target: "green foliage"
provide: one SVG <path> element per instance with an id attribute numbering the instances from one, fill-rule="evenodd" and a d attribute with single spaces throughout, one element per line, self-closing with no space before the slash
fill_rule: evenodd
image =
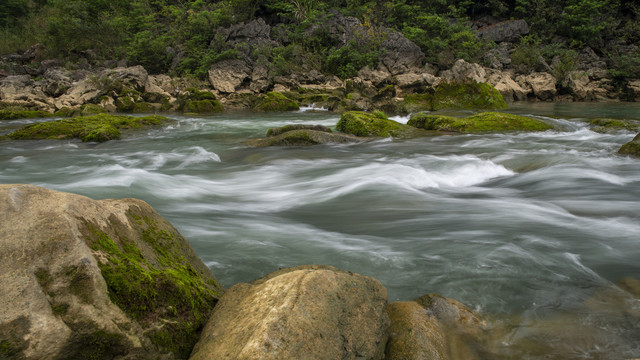
<path id="1" fill-rule="evenodd" d="M 335 48 L 329 51 L 325 64 L 325 70 L 329 73 L 337 76 L 342 79 L 355 77 L 360 69 L 366 66 L 376 67 L 380 54 L 380 50 L 376 47 L 369 47 L 368 44 L 359 44 L 355 41 L 351 41 L 346 46 L 339 48 Z"/>
<path id="2" fill-rule="evenodd" d="M 534 36 L 524 36 L 511 54 L 511 60 L 513 65 L 520 68 L 521 71 L 529 71 L 534 70 L 539 62 L 539 58 L 543 55 L 540 49 L 540 42 L 542 41 Z"/>
<path id="3" fill-rule="evenodd" d="M 616 79 L 621 80 L 627 78 L 633 78 L 637 79 L 640 78 L 640 49 L 637 49 L 635 52 L 619 55 L 618 54 L 611 56 L 611 60 L 612 65 L 609 71 L 610 75 Z"/>
<path id="4" fill-rule="evenodd" d="M 3 0 L 0 4 L 0 27 L 2 27 L 13 24 L 17 18 L 24 16 L 27 12 L 27 0 Z"/>
<path id="5" fill-rule="evenodd" d="M 152 33 L 151 31 L 145 30 L 135 34 L 127 47 L 127 60 L 132 63 L 142 65 L 149 72 L 153 74 L 160 74 L 168 71 L 171 61 L 171 57 L 167 52 L 169 41 L 168 37 Z"/>

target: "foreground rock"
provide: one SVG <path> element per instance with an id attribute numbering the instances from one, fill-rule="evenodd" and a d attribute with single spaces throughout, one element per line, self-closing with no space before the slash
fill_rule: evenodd
<path id="1" fill-rule="evenodd" d="M 632 141 L 625 144 L 620 148 L 618 152 L 621 154 L 626 155 L 630 155 L 636 157 L 640 157 L 640 134 L 637 134 Z"/>
<path id="2" fill-rule="evenodd" d="M 222 290 L 183 237 L 145 202 L 132 199 L 95 201 L 81 196 L 53 191 L 29 185 L 0 185 L 0 281 L 3 290 L 0 294 L 0 357 L 14 359 L 174 359 L 183 359 L 187 357 Z"/>
<path id="3" fill-rule="evenodd" d="M 415 136 L 419 134 L 416 129 L 389 119 L 388 119 L 384 113 L 378 112 L 369 113 L 357 111 L 343 113 L 335 128 L 341 132 L 361 137 L 398 137 L 403 138 Z"/>
<path id="4" fill-rule="evenodd" d="M 502 132 L 517 131 L 544 131 L 553 129 L 552 126 L 536 119 L 517 115 L 493 112 L 485 112 L 463 118 L 459 118 L 448 116 L 436 115 L 432 115 L 425 113 L 418 113 L 411 116 L 408 125 L 421 129 L 449 132 L 468 133 Z"/>
<path id="5" fill-rule="evenodd" d="M 388 334 L 389 320 L 385 309 L 387 298 L 386 289 L 375 279 L 325 266 L 303 266 L 280 270 L 250 284 L 238 284 L 228 290 L 217 306 L 190 358 L 194 360 L 208 359 L 382 359 Z"/>
<path id="6" fill-rule="evenodd" d="M 63 139 L 76 138 L 86 142 L 101 142 L 112 140 L 120 139 L 123 129 L 140 129 L 145 127 L 158 126 L 171 122 L 172 120 L 159 116 L 134 117 L 103 114 L 59 120 L 28 125 L 8 135 L 8 138 L 15 140 L 56 139 Z"/>
<path id="7" fill-rule="evenodd" d="M 460 302 L 437 295 L 425 295 L 414 301 L 390 303 L 387 308 L 391 321 L 390 337 L 385 359 L 398 360 L 429 359 L 439 360 L 450 359 L 469 360 L 482 358 L 488 352 L 483 340 L 486 336 L 487 323 L 476 314 Z"/>

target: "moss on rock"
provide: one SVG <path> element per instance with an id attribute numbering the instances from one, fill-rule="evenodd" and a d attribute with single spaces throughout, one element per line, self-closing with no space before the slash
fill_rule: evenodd
<path id="1" fill-rule="evenodd" d="M 77 138 L 85 142 L 102 142 L 121 138 L 121 129 L 139 129 L 145 127 L 162 125 L 171 121 L 170 119 L 159 116 L 134 117 L 118 115 L 102 114 L 79 117 L 28 125 L 8 135 L 8 138 L 15 140 L 48 139 L 60 139 Z"/>
<path id="2" fill-rule="evenodd" d="M 0 120 L 11 120 L 18 119 L 37 118 L 41 118 L 54 116 L 50 113 L 45 111 L 33 110 L 16 110 L 2 109 L 0 112 Z"/>
<path id="3" fill-rule="evenodd" d="M 80 116 L 86 116 L 98 114 L 107 113 L 107 111 L 103 108 L 97 105 L 93 104 L 85 104 L 81 106 L 79 113 L 73 115 L 75 116 L 79 115 Z"/>
<path id="4" fill-rule="evenodd" d="M 333 133 L 320 130 L 304 129 L 297 129 L 288 131 L 262 139 L 258 139 L 250 142 L 249 144 L 256 147 L 277 146 L 307 146 L 331 143 L 351 143 L 363 141 L 362 139 L 351 135 Z"/>
<path id="5" fill-rule="evenodd" d="M 634 120 L 606 119 L 608 118 L 597 118 L 599 119 L 594 119 L 589 122 L 592 131 L 601 133 L 605 133 L 622 130 L 637 132 L 640 132 L 640 121 Z"/>
<path id="6" fill-rule="evenodd" d="M 506 109 L 508 106 L 500 92 L 489 84 L 485 83 L 460 84 L 458 83 L 441 83 L 431 92 L 407 95 L 404 99 L 404 104 L 405 110 L 410 112 L 424 110 L 428 110 L 432 111 L 446 109 L 474 109 L 495 110 Z"/>
<path id="7" fill-rule="evenodd" d="M 620 148 L 618 152 L 621 154 L 626 155 L 630 155 L 636 157 L 640 157 L 640 134 L 637 134 L 632 141 L 625 144 Z"/>
<path id="8" fill-rule="evenodd" d="M 513 131 L 544 131 L 553 129 L 552 126 L 536 119 L 517 115 L 494 112 L 485 112 L 462 118 L 457 118 L 448 116 L 436 115 L 431 115 L 424 113 L 418 113 L 413 115 L 407 124 L 420 129 L 464 133 L 508 132 Z"/>
<path id="9" fill-rule="evenodd" d="M 132 112 L 135 106 L 135 102 L 131 96 L 122 96 L 115 99 L 115 105 L 118 112 Z"/>
<path id="10" fill-rule="evenodd" d="M 267 137 L 276 136 L 285 133 L 289 131 L 298 130 L 312 130 L 330 133 L 333 131 L 330 128 L 320 125 L 294 124 L 292 125 L 287 125 L 282 127 L 276 128 L 270 128 L 267 132 Z"/>
<path id="11" fill-rule="evenodd" d="M 189 88 L 187 93 L 180 96 L 178 100 L 178 108 L 185 113 L 216 113 L 224 111 L 224 108 L 216 98 L 214 94 L 208 91 L 200 91 L 193 88 Z"/>
<path id="12" fill-rule="evenodd" d="M 335 128 L 341 132 L 362 137 L 406 137 L 412 135 L 415 130 L 411 127 L 388 119 L 385 114 L 379 111 L 371 113 L 356 111 L 343 113 Z"/>
<path id="13" fill-rule="evenodd" d="M 295 101 L 288 98 L 281 93 L 277 92 L 270 92 L 262 97 L 254 109 L 258 111 L 292 111 L 299 110 L 299 104 Z"/>

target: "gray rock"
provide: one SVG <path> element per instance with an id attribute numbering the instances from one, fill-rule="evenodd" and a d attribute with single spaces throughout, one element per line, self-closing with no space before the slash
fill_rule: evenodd
<path id="1" fill-rule="evenodd" d="M 143 201 L 132 199 L 95 201 L 82 196 L 53 191 L 30 185 L 0 185 L 0 282 L 4 288 L 0 295 L 0 331 L 1 357 L 8 353 L 12 359 L 109 359 L 116 358 L 163 359 L 186 358 L 196 340 L 195 327 L 204 323 L 221 290 L 189 245 L 172 226 Z M 175 279 L 178 273 L 182 281 L 193 284 L 186 288 Z"/>
<path id="2" fill-rule="evenodd" d="M 521 20 L 511 20 L 483 27 L 477 30 L 478 37 L 496 42 L 506 42 L 504 41 L 512 42 L 518 40 L 521 36 L 529 33 L 529 26 L 525 20 L 519 19 Z"/>
<path id="3" fill-rule="evenodd" d="M 462 59 L 458 59 L 450 70 L 443 71 L 440 76 L 444 82 L 461 84 L 468 83 L 481 83 L 486 81 L 486 70 L 481 65 L 474 63 L 469 63 Z"/>
<path id="4" fill-rule="evenodd" d="M 388 333 L 389 320 L 385 308 L 387 297 L 386 289 L 375 279 L 325 266 L 303 266 L 280 270 L 250 284 L 239 284 L 229 289 L 218 304 L 191 356 L 191 360 L 214 359 L 383 359 Z"/>
<path id="5" fill-rule="evenodd" d="M 252 73 L 252 70 L 244 60 L 236 59 L 231 59 L 222 61 L 213 65 L 212 66 L 208 73 L 210 83 L 214 89 L 222 93 L 231 93 L 236 92 L 245 81 L 249 79 Z"/>
<path id="6" fill-rule="evenodd" d="M 138 65 L 132 67 L 108 69 L 103 71 L 100 75 L 101 80 L 102 79 L 106 78 L 127 88 L 139 91 L 144 91 L 148 76 L 148 72 L 142 66 Z"/>
<path id="7" fill-rule="evenodd" d="M 241 43 L 245 43 L 251 46 L 256 46 L 277 45 L 277 42 L 271 40 L 271 27 L 261 18 L 259 18 L 250 22 L 237 24 L 226 28 L 217 29 L 213 41 L 219 41 L 220 39 L 229 44 L 234 45 Z"/>
<path id="8" fill-rule="evenodd" d="M 383 41 L 380 46 L 383 52 L 378 61 L 393 75 L 404 73 L 422 67 L 426 58 L 424 54 L 418 46 L 398 32 L 387 30 Z"/>

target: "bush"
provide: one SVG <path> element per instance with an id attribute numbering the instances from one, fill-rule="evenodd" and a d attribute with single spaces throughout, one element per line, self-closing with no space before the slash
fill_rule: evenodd
<path id="1" fill-rule="evenodd" d="M 350 41 L 346 46 L 330 50 L 325 62 L 325 71 L 329 73 L 337 76 L 342 79 L 352 78 L 356 76 L 359 70 L 366 66 L 374 67 L 377 65 L 380 51 L 377 47 L 369 48 L 359 45 L 354 41 Z"/>

